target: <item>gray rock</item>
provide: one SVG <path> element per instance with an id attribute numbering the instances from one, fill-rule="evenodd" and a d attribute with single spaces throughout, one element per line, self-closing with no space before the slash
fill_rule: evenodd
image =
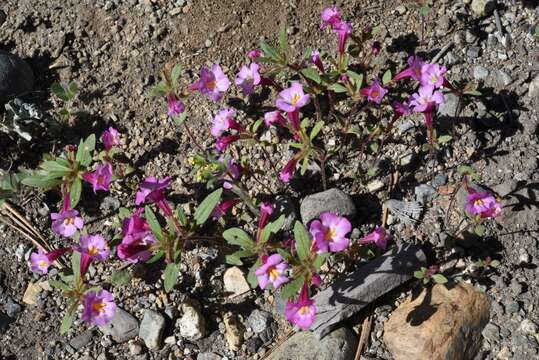
<path id="1" fill-rule="evenodd" d="M 421 184 L 421 185 L 415 187 L 414 191 L 416 199 L 416 200 L 422 204 L 424 204 L 432 200 L 437 194 L 437 192 L 435 188 L 430 185 L 425 184 Z"/>
<path id="2" fill-rule="evenodd" d="M 310 195 L 304 198 L 300 206 L 300 212 L 303 223 L 307 224 L 312 220 L 318 217 L 322 212 L 331 212 L 352 219 L 356 214 L 356 208 L 350 196 L 338 189 L 333 188 L 322 192 Z"/>
<path id="3" fill-rule="evenodd" d="M 513 179 L 506 181 L 493 187 L 493 189 L 499 196 L 504 197 L 510 194 L 517 189 L 518 185 L 518 181 L 514 179 Z"/>
<path id="4" fill-rule="evenodd" d="M 292 229 L 295 221 L 299 218 L 297 210 L 297 206 L 293 199 L 289 197 L 278 195 L 273 203 L 274 207 L 274 211 L 271 216 L 270 221 L 274 221 L 282 215 L 285 215 L 285 221 L 283 226 L 283 230 L 288 231 Z"/>
<path id="5" fill-rule="evenodd" d="M 270 325 L 272 321 L 272 317 L 270 313 L 256 309 L 251 313 L 247 319 L 247 325 L 252 329 L 254 333 L 262 333 Z"/>
<path id="6" fill-rule="evenodd" d="M 501 85 L 506 86 L 510 85 L 513 81 L 512 77 L 504 71 L 503 70 L 499 70 L 495 72 L 496 78 L 496 82 Z"/>
<path id="7" fill-rule="evenodd" d="M 500 340 L 500 330 L 498 326 L 492 323 L 488 323 L 485 327 L 482 332 L 483 337 L 491 342 L 495 342 Z"/>
<path id="8" fill-rule="evenodd" d="M 16 55 L 0 50 L 0 101 L 6 101 L 11 98 L 23 95 L 31 91 L 34 84 L 34 75 L 29 65 Z"/>
<path id="9" fill-rule="evenodd" d="M 341 327 L 330 333 L 321 340 L 317 339 L 315 335 L 309 332 L 298 332 L 273 351 L 267 360 L 354 360 L 358 339 L 356 334 L 350 329 Z"/>
<path id="10" fill-rule="evenodd" d="M 5 311 L 8 316 L 12 318 L 14 318 L 22 311 L 22 307 L 16 302 L 11 298 L 8 298 L 7 302 L 5 306 Z"/>
<path id="11" fill-rule="evenodd" d="M 494 10 L 496 7 L 496 1 L 494 0 L 472 0 L 471 4 L 471 8 L 475 15 L 480 16 L 487 16 L 491 14 Z"/>
<path id="12" fill-rule="evenodd" d="M 528 96 L 533 99 L 539 100 L 539 75 L 538 75 L 530 82 L 528 90 Z"/>
<path id="13" fill-rule="evenodd" d="M 483 80 L 487 78 L 489 74 L 489 70 L 482 66 L 478 65 L 473 68 L 473 75 L 474 79 L 479 80 Z"/>
<path id="14" fill-rule="evenodd" d="M 144 316 L 140 325 L 139 336 L 144 342 L 149 349 L 158 349 L 161 347 L 163 334 L 165 327 L 165 320 L 164 316 L 159 313 L 155 311 L 146 309 L 144 312 Z"/>
<path id="15" fill-rule="evenodd" d="M 510 314 L 518 312 L 520 308 L 519 303 L 515 301 L 510 301 L 505 307 L 505 311 Z"/>
<path id="16" fill-rule="evenodd" d="M 451 66 L 454 65 L 458 64 L 460 61 L 460 59 L 454 52 L 450 51 L 445 55 L 445 57 L 447 65 Z"/>
<path id="17" fill-rule="evenodd" d="M 402 245 L 392 249 L 384 254 L 361 267 L 349 275 L 336 280 L 332 285 L 319 293 L 315 297 L 318 312 L 315 322 L 311 328 L 319 339 L 337 327 L 340 322 L 351 317 L 373 301 L 411 278 L 413 271 L 419 268 L 421 264 L 425 262 L 425 255 L 420 246 L 410 245 Z"/>
<path id="18" fill-rule="evenodd" d="M 467 56 L 472 59 L 478 58 L 480 53 L 480 48 L 476 46 L 471 46 L 467 48 L 466 54 Z"/>
<path id="19" fill-rule="evenodd" d="M 121 343 L 125 342 L 133 338 L 138 335 L 139 329 L 139 323 L 137 319 L 129 313 L 121 308 L 117 308 L 116 313 L 114 317 L 111 322 L 104 326 L 98 328 L 106 335 L 110 335 L 115 342 Z"/>
<path id="20" fill-rule="evenodd" d="M 88 330 L 76 336 L 70 340 L 69 345 L 75 349 L 75 350 L 79 350 L 83 348 L 91 342 L 94 334 L 93 330 Z"/>
<path id="21" fill-rule="evenodd" d="M 459 101 L 459 97 L 455 95 L 452 93 L 448 93 L 444 95 L 445 101 L 444 103 L 439 106 L 438 111 L 439 116 L 441 116 L 454 117 L 456 114 Z"/>
<path id="22" fill-rule="evenodd" d="M 524 319 L 521 323 L 519 327 L 519 331 L 526 335 L 534 335 L 538 333 L 539 329 L 537 325 L 532 321 L 528 319 Z"/>
<path id="23" fill-rule="evenodd" d="M 0 312 L 0 335 L 2 335 L 7 329 L 9 325 L 13 320 L 8 316 L 2 312 Z"/>
<path id="24" fill-rule="evenodd" d="M 0 26 L 2 26 L 5 22 L 7 20 L 7 16 L 5 12 L 2 10 L 0 10 Z"/>
<path id="25" fill-rule="evenodd" d="M 448 179 L 448 175 L 444 173 L 438 173 L 434 178 L 432 182 L 432 186 L 436 188 L 442 186 L 446 184 Z"/>
<path id="26" fill-rule="evenodd" d="M 206 352 L 202 352 L 204 353 L 199 353 L 197 356 L 197 360 L 221 360 L 221 356 L 218 355 L 214 353 Z"/>

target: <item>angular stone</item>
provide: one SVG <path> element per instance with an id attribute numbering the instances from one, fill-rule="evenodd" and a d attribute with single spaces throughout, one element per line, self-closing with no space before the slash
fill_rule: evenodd
<path id="1" fill-rule="evenodd" d="M 272 321 L 272 317 L 270 313 L 256 309 L 251 312 L 251 313 L 247 319 L 247 325 L 256 333 L 262 333 L 269 326 Z"/>
<path id="2" fill-rule="evenodd" d="M 347 328 L 339 328 L 330 333 L 320 341 L 313 333 L 306 331 L 302 332 L 298 332 L 272 352 L 268 359 L 269 360 L 354 360 L 358 339 L 357 335 L 351 330 Z"/>
<path id="3" fill-rule="evenodd" d="M 180 335 L 185 338 L 189 340 L 197 340 L 203 338 L 205 334 L 205 321 L 204 317 L 200 313 L 197 308 L 190 303 L 184 303 L 182 306 L 182 310 L 183 314 L 181 318 L 177 322 L 176 326 L 179 327 Z"/>
<path id="4" fill-rule="evenodd" d="M 539 75 L 537 75 L 530 83 L 528 89 L 528 96 L 533 99 L 538 100 L 539 100 Z"/>
<path id="5" fill-rule="evenodd" d="M 11 98 L 26 94 L 32 90 L 34 83 L 34 75 L 29 65 L 19 57 L 2 50 L 0 50 L 0 102 L 6 101 Z"/>
<path id="6" fill-rule="evenodd" d="M 496 7 L 496 1 L 494 0 L 472 0 L 471 4 L 471 8 L 474 13 L 478 16 L 487 16 L 491 14 L 494 10 Z"/>
<path id="7" fill-rule="evenodd" d="M 94 334 L 95 333 L 91 330 L 87 330 L 71 339 L 69 343 L 75 350 L 79 350 L 81 349 L 90 343 Z"/>
<path id="8" fill-rule="evenodd" d="M 234 351 L 238 351 L 243 343 L 245 330 L 243 326 L 237 317 L 232 314 L 228 313 L 224 316 L 223 320 L 225 327 L 225 338 L 228 344 L 230 350 Z"/>
<path id="9" fill-rule="evenodd" d="M 133 338 L 138 335 L 139 329 L 139 323 L 137 319 L 129 313 L 121 308 L 117 308 L 115 315 L 111 322 L 104 326 L 98 328 L 106 335 L 110 335 L 115 342 L 121 343 L 125 342 Z"/>
<path id="10" fill-rule="evenodd" d="M 456 114 L 458 106 L 459 101 L 459 97 L 451 93 L 448 93 L 444 95 L 445 102 L 439 106 L 438 111 L 439 116 L 454 117 Z"/>
<path id="11" fill-rule="evenodd" d="M 351 197 L 339 189 L 334 188 L 325 191 L 310 195 L 304 198 L 300 206 L 300 212 L 303 223 L 307 224 L 312 220 L 318 217 L 322 212 L 330 212 L 352 219 L 356 214 L 356 207 L 351 198 Z"/>
<path id="12" fill-rule="evenodd" d="M 414 270 L 418 269 L 425 261 L 425 255 L 421 247 L 407 244 L 396 247 L 381 256 L 369 262 L 351 274 L 337 280 L 329 287 L 319 293 L 314 297 L 318 311 L 315 323 L 311 328 L 319 339 L 337 327 L 340 322 L 354 315 L 374 300 L 410 279 Z"/>
<path id="13" fill-rule="evenodd" d="M 430 360 L 434 359 L 445 360 L 472 360 L 481 347 L 481 334 L 483 329 L 488 322 L 490 305 L 486 295 L 469 284 L 459 283 L 453 286 L 436 285 L 432 288 L 425 289 L 414 299 L 408 299 L 395 310 L 390 316 L 384 327 L 384 341 L 395 360 Z"/>
<path id="14" fill-rule="evenodd" d="M 226 293 L 230 293 L 231 296 L 235 296 L 246 293 L 251 289 L 248 283 L 242 270 L 235 266 L 226 270 L 223 276 L 224 289 Z"/>
<path id="15" fill-rule="evenodd" d="M 165 327 L 165 320 L 164 316 L 159 313 L 155 311 L 146 309 L 141 323 L 140 325 L 139 336 L 144 342 L 149 349 L 158 349 L 161 347 L 163 334 Z"/>

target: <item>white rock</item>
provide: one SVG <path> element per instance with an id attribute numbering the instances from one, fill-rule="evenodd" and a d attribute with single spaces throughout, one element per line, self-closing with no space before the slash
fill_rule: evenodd
<path id="1" fill-rule="evenodd" d="M 538 75 L 530 82 L 528 90 L 528 95 L 530 98 L 539 100 L 539 75 Z"/>
<path id="2" fill-rule="evenodd" d="M 205 322 L 204 318 L 200 313 L 196 307 L 189 303 L 183 303 L 182 308 L 183 316 L 177 321 L 177 325 L 179 328 L 181 336 L 189 340 L 198 340 L 204 337 L 205 333 Z"/>
<path id="3" fill-rule="evenodd" d="M 239 267 L 233 267 L 226 270 L 223 276 L 224 288 L 227 293 L 231 293 L 231 296 L 236 296 L 247 292 L 250 290 L 250 286 L 246 280 L 243 272 Z"/>

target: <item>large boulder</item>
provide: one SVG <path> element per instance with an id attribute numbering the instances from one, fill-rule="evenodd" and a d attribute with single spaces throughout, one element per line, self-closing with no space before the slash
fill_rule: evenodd
<path id="1" fill-rule="evenodd" d="M 0 50 L 0 102 L 5 102 L 11 98 L 26 94 L 33 89 L 34 81 L 34 75 L 29 65 L 18 56 L 2 50 Z"/>
<path id="2" fill-rule="evenodd" d="M 312 220 L 318 218 L 321 213 L 326 212 L 330 212 L 352 219 L 356 214 L 356 207 L 350 196 L 338 189 L 333 188 L 328 190 L 310 195 L 304 198 L 300 206 L 300 213 L 303 223 L 307 224 Z"/>

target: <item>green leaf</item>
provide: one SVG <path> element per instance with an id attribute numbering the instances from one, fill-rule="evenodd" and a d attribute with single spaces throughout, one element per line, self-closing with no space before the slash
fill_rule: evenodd
<path id="1" fill-rule="evenodd" d="M 163 234 L 161 226 L 158 221 L 154 213 L 149 205 L 145 206 L 145 216 L 148 223 L 152 232 L 159 241 L 163 241 Z"/>
<path id="2" fill-rule="evenodd" d="M 76 83 L 72 82 L 68 84 L 66 91 L 66 95 L 68 96 L 68 100 L 70 100 L 74 98 L 78 92 L 78 87 Z"/>
<path id="3" fill-rule="evenodd" d="M 374 153 L 377 153 L 379 149 L 379 144 L 377 142 L 373 142 L 369 144 L 369 146 L 370 150 Z"/>
<path id="4" fill-rule="evenodd" d="M 179 275 L 179 268 L 178 264 L 173 263 L 169 263 L 166 267 L 164 274 L 164 288 L 166 292 L 170 292 L 172 290 L 176 283 Z"/>
<path id="5" fill-rule="evenodd" d="M 359 74 L 348 69 L 347 74 L 353 81 L 354 85 L 356 89 L 357 90 L 361 88 L 363 81 L 363 74 Z"/>
<path id="6" fill-rule="evenodd" d="M 244 249 L 247 250 L 253 249 L 256 245 L 256 244 L 247 233 L 243 230 L 239 228 L 230 228 L 223 232 L 223 238 L 230 244 L 239 246 Z"/>
<path id="7" fill-rule="evenodd" d="M 413 275 L 414 275 L 415 278 L 419 279 L 423 279 L 425 275 L 423 271 L 417 270 L 419 271 L 414 271 Z"/>
<path id="8" fill-rule="evenodd" d="M 489 265 L 490 267 L 497 268 L 501 265 L 499 260 L 492 260 Z"/>
<path id="9" fill-rule="evenodd" d="M 74 277 L 74 283 L 78 283 L 81 277 L 80 267 L 81 259 L 81 253 L 77 251 L 73 251 L 72 254 L 71 259 L 72 269 Z"/>
<path id="10" fill-rule="evenodd" d="M 153 87 L 148 91 L 147 96 L 148 97 L 152 98 L 153 97 L 158 97 L 163 96 L 166 94 L 167 90 L 166 84 L 163 82 L 159 82 L 158 84 Z"/>
<path id="11" fill-rule="evenodd" d="M 344 86 L 338 83 L 334 83 L 328 88 L 336 93 L 344 93 L 348 91 L 348 89 Z"/>
<path id="12" fill-rule="evenodd" d="M 268 223 L 264 228 L 262 232 L 262 235 L 260 241 L 263 244 L 267 242 L 272 234 L 279 232 L 282 228 L 284 226 L 285 216 L 283 213 L 280 217 L 273 222 Z"/>
<path id="13" fill-rule="evenodd" d="M 70 171 L 69 167 L 63 165 L 56 161 L 45 161 L 39 166 L 43 169 L 47 171 L 51 171 L 62 172 L 66 173 Z"/>
<path id="14" fill-rule="evenodd" d="M 317 270 L 319 270 L 321 267 L 330 256 L 330 253 L 320 253 L 322 254 L 318 254 L 313 262 L 313 267 Z"/>
<path id="15" fill-rule="evenodd" d="M 433 280 L 438 284 L 443 284 L 448 282 L 448 280 L 444 275 L 440 274 L 435 274 L 433 275 L 432 276 Z"/>
<path id="16" fill-rule="evenodd" d="M 177 217 L 179 221 L 182 226 L 187 226 L 188 224 L 187 216 L 186 215 L 183 209 L 179 206 L 178 206 L 176 210 Z"/>
<path id="17" fill-rule="evenodd" d="M 128 218 L 132 215 L 131 214 L 130 210 L 124 207 L 120 207 L 119 210 L 118 215 L 121 221 L 122 220 Z"/>
<path id="18" fill-rule="evenodd" d="M 452 136 L 448 135 L 441 135 L 443 136 L 439 136 L 437 140 L 438 142 L 438 143 L 442 144 L 447 143 L 452 140 Z"/>
<path id="19" fill-rule="evenodd" d="M 306 172 L 308 168 L 309 162 L 309 158 L 308 154 L 306 155 L 305 155 L 303 159 L 301 168 L 300 169 L 300 175 L 303 176 Z"/>
<path id="20" fill-rule="evenodd" d="M 282 299 L 288 299 L 294 297 L 298 294 L 304 283 L 305 278 L 301 276 L 286 284 L 282 286 L 282 287 L 279 293 Z"/>
<path id="21" fill-rule="evenodd" d="M 164 257 L 164 251 L 162 250 L 160 250 L 156 252 L 149 260 L 144 263 L 149 264 L 151 264 L 156 262 L 162 258 Z"/>
<path id="22" fill-rule="evenodd" d="M 232 254 L 228 255 L 225 256 L 225 260 L 228 264 L 235 265 L 243 265 L 243 263 L 240 258 L 248 257 L 256 254 L 254 253 L 256 252 L 249 250 L 239 250 L 241 251 L 237 251 Z"/>
<path id="23" fill-rule="evenodd" d="M 383 75 L 382 80 L 382 84 L 385 85 L 392 81 L 392 75 L 391 70 L 388 69 Z"/>
<path id="24" fill-rule="evenodd" d="M 71 207 L 73 208 L 79 203 L 81 195 L 82 188 L 82 184 L 81 179 L 77 177 L 73 182 L 71 185 L 70 193 L 70 197 Z"/>
<path id="25" fill-rule="evenodd" d="M 430 11 L 430 7 L 428 5 L 424 5 L 419 8 L 419 12 L 422 17 L 426 17 L 428 16 Z"/>
<path id="26" fill-rule="evenodd" d="M 283 24 L 281 26 L 279 34 L 279 45 L 280 51 L 283 56 L 286 56 L 287 50 L 287 34 L 286 30 L 287 30 L 286 22 L 283 22 Z"/>
<path id="27" fill-rule="evenodd" d="M 258 268 L 262 265 L 262 261 L 259 259 L 257 259 L 257 260 L 250 269 L 247 278 L 247 280 L 251 287 L 252 288 L 256 288 L 258 285 L 258 281 L 255 273 Z"/>
<path id="28" fill-rule="evenodd" d="M 21 183 L 27 186 L 35 187 L 39 188 L 43 188 L 47 189 L 52 188 L 58 185 L 62 182 L 61 179 L 59 179 L 55 177 L 45 176 L 41 176 L 37 175 L 35 176 L 31 176 L 27 177 L 21 181 Z"/>
<path id="29" fill-rule="evenodd" d="M 178 81 L 179 78 L 183 72 L 181 65 L 177 64 L 173 67 L 173 68 L 171 72 L 171 79 L 173 87 L 176 88 Z"/>
<path id="30" fill-rule="evenodd" d="M 485 226 L 481 225 L 476 225 L 474 228 L 474 233 L 479 236 L 481 237 L 485 235 L 486 230 Z"/>
<path id="31" fill-rule="evenodd" d="M 376 176 L 379 170 L 377 167 L 373 167 L 369 168 L 367 172 L 367 176 L 372 177 Z"/>
<path id="32" fill-rule="evenodd" d="M 276 250 L 287 263 L 291 264 L 294 260 L 293 256 L 291 255 L 289 251 L 286 250 L 281 248 L 277 248 Z"/>
<path id="33" fill-rule="evenodd" d="M 260 119 L 258 120 L 253 124 L 251 128 L 253 133 L 256 133 L 257 131 L 264 121 L 263 119 Z"/>
<path id="34" fill-rule="evenodd" d="M 180 113 L 180 115 L 176 116 L 173 117 L 173 120 L 176 126 L 181 126 L 183 123 L 187 118 L 187 111 L 183 111 L 185 112 Z"/>
<path id="35" fill-rule="evenodd" d="M 311 67 L 307 67 L 309 68 L 304 68 L 301 72 L 305 77 L 313 81 L 318 84 L 320 84 L 322 81 L 320 75 L 316 69 Z"/>
<path id="36" fill-rule="evenodd" d="M 278 61 L 279 59 L 279 55 L 277 50 L 266 42 L 262 41 L 260 44 L 260 47 L 264 53 L 264 56 L 269 58 L 273 60 L 274 61 Z"/>
<path id="37" fill-rule="evenodd" d="M 67 101 L 70 99 L 66 93 L 66 91 L 64 88 L 60 83 L 56 82 L 55 82 L 51 85 L 51 89 L 52 93 L 62 100 Z"/>
<path id="38" fill-rule="evenodd" d="M 61 323 L 60 330 L 60 334 L 63 335 L 68 332 L 68 331 L 71 327 L 76 315 L 76 308 L 72 309 L 69 309 L 64 316 L 64 317 Z"/>
<path id="39" fill-rule="evenodd" d="M 200 204 L 195 212 L 194 217 L 197 225 L 199 226 L 204 224 L 210 216 L 215 207 L 220 201 L 223 190 L 221 187 L 207 196 Z"/>
<path id="40" fill-rule="evenodd" d="M 466 175 L 471 175 L 475 174 L 475 172 L 474 168 L 468 165 L 462 165 L 458 167 L 458 173 L 462 175 L 468 174 Z"/>
<path id="41" fill-rule="evenodd" d="M 70 286 L 65 283 L 61 281 L 53 280 L 48 280 L 48 282 L 52 287 L 60 290 L 69 291 L 71 290 Z"/>
<path id="42" fill-rule="evenodd" d="M 306 260 L 310 256 L 311 250 L 311 240 L 309 235 L 304 225 L 300 222 L 296 220 L 293 231 L 296 243 L 296 249 L 300 260 Z"/>
<path id="43" fill-rule="evenodd" d="M 312 130 L 311 129 L 310 137 L 311 142 L 318 134 L 323 127 L 324 126 L 324 122 L 322 121 L 318 121 L 314 126 Z"/>
<path id="44" fill-rule="evenodd" d="M 112 274 L 111 281 L 113 285 L 118 286 L 126 285 L 127 284 L 131 281 L 132 275 L 129 271 L 123 270 L 114 270 Z"/>
<path id="45" fill-rule="evenodd" d="M 80 164 L 84 166 L 88 166 L 91 162 L 92 158 L 91 152 L 95 149 L 96 139 L 95 134 L 91 134 L 86 140 L 80 142 L 76 155 L 76 161 L 80 163 Z"/>

